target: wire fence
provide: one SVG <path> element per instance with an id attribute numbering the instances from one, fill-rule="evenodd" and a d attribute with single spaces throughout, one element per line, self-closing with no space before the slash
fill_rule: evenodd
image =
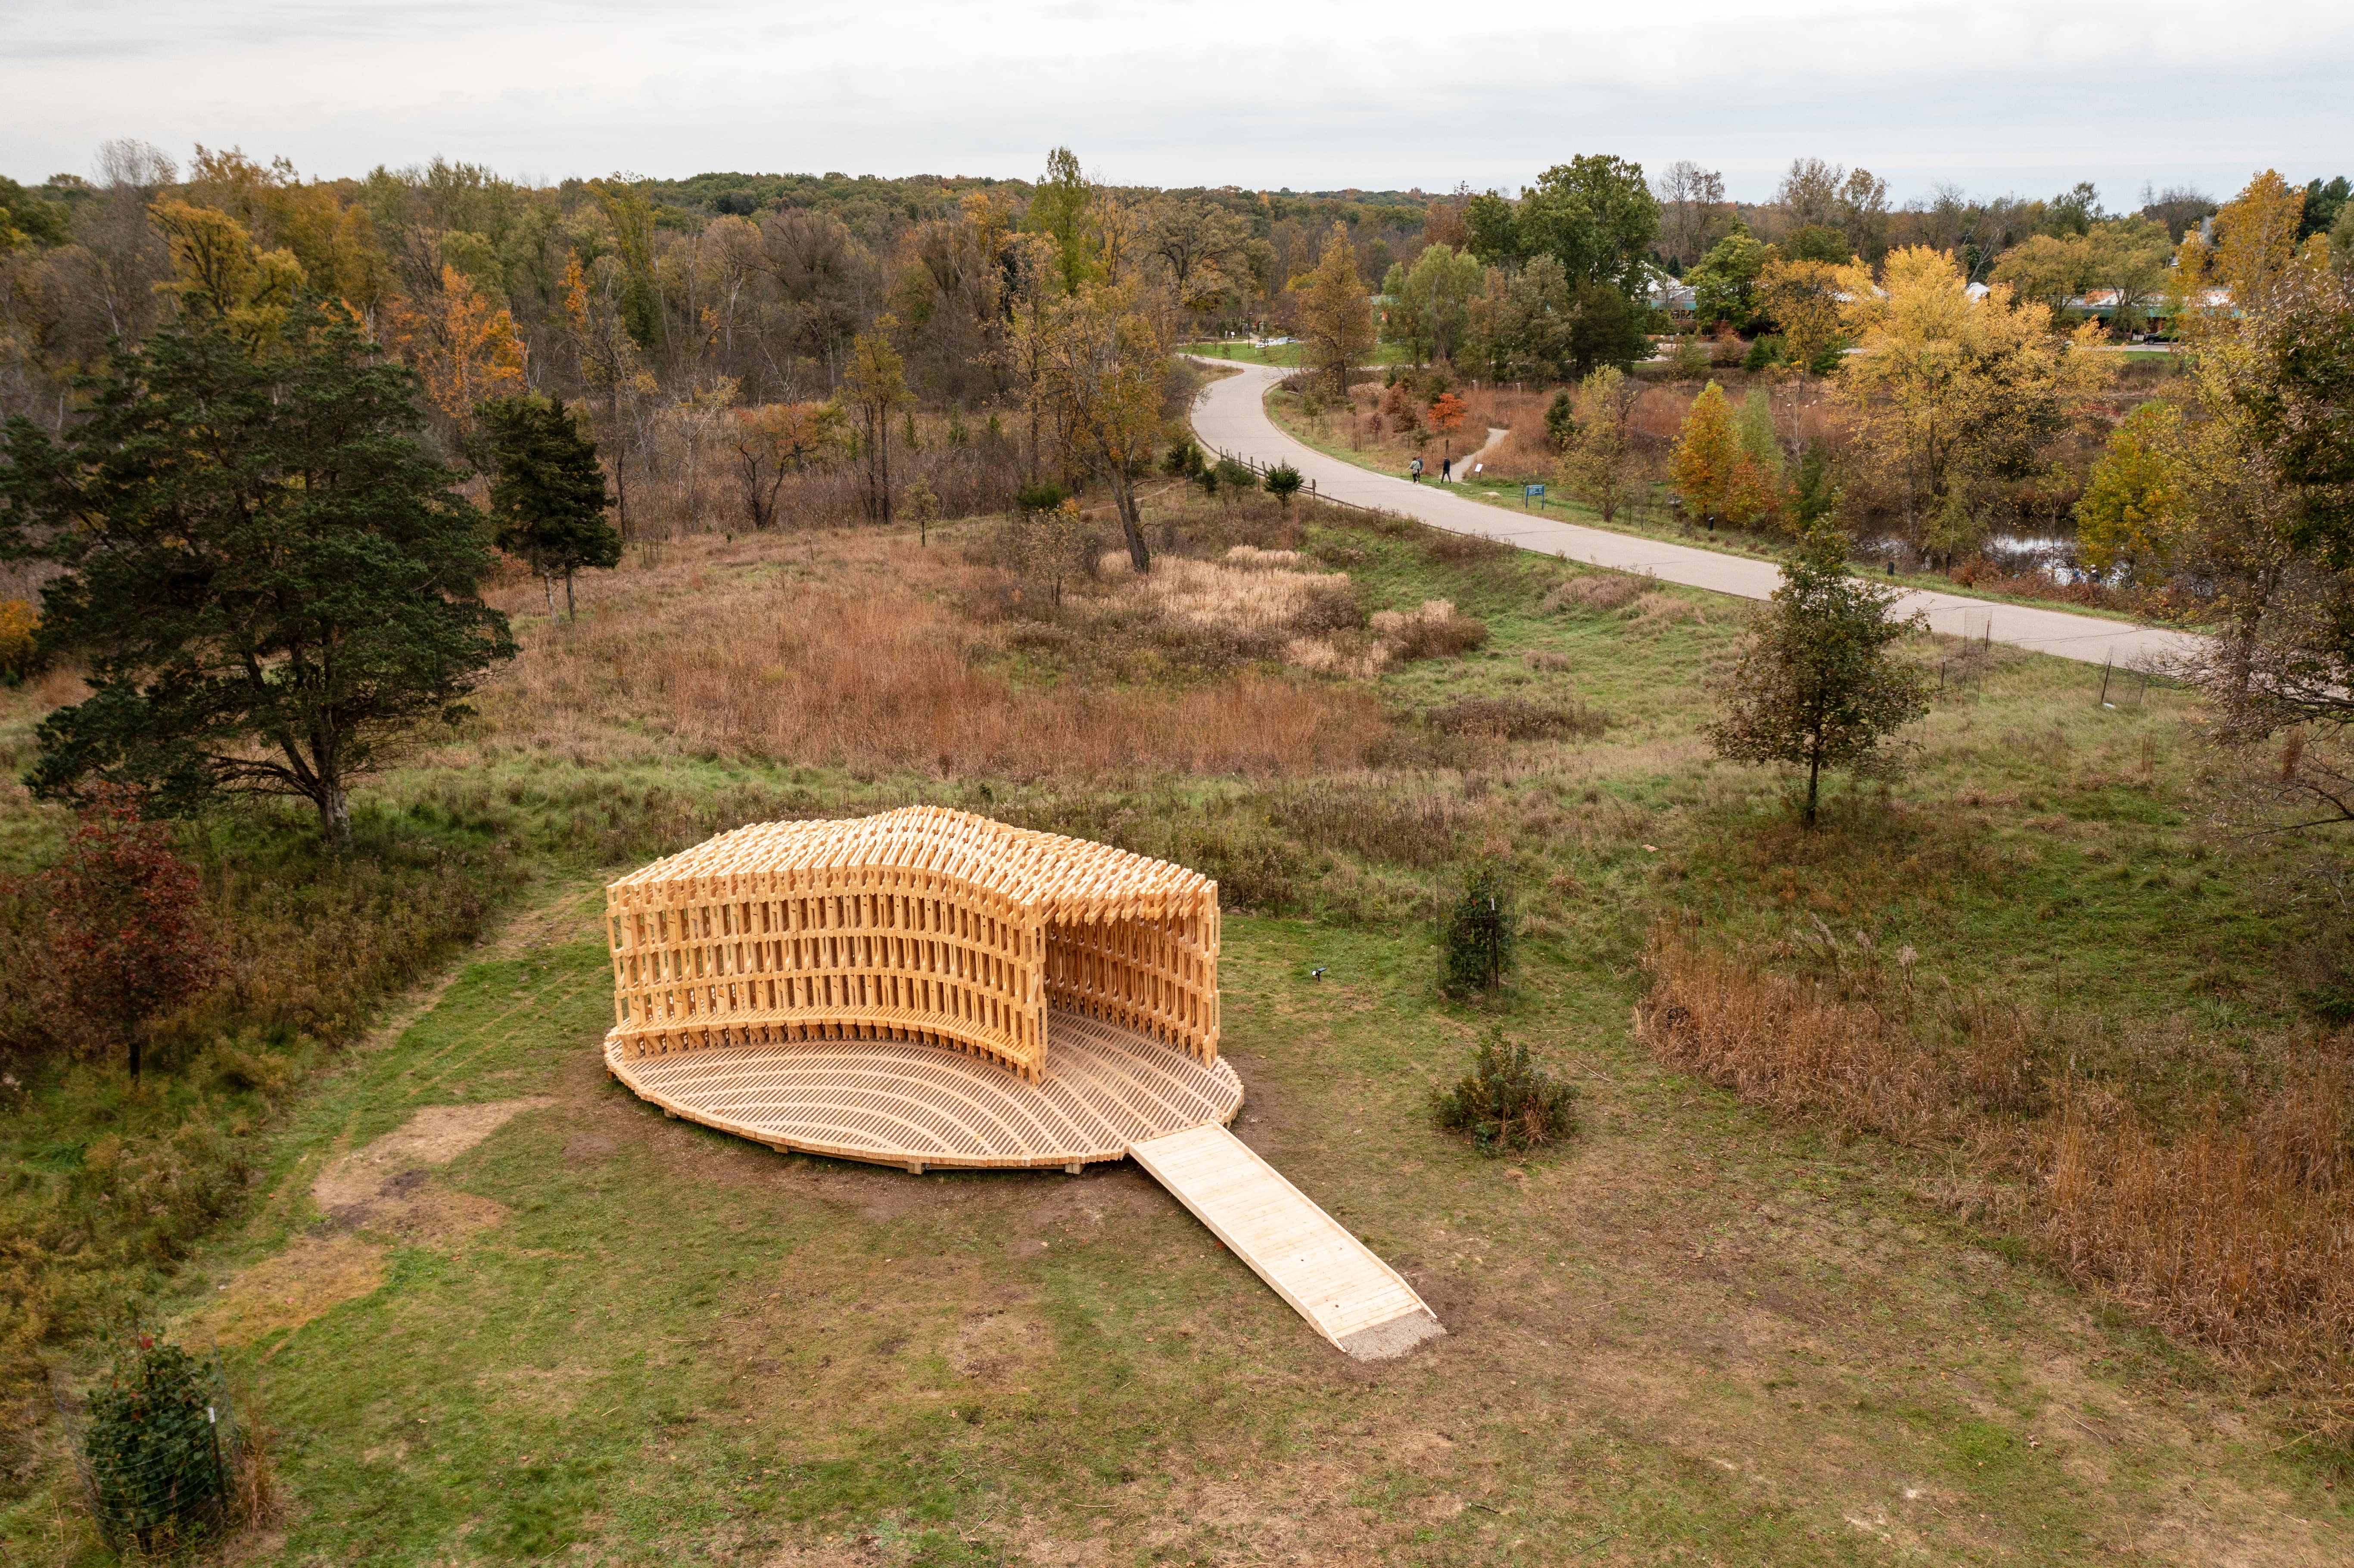
<path id="1" fill-rule="evenodd" d="M 240 1471 L 241 1431 L 217 1352 L 196 1353 L 142 1335 L 120 1356 L 109 1380 L 81 1395 L 53 1381 L 53 1397 L 72 1445 L 88 1506 L 102 1537 L 111 1548 L 152 1552 L 200 1543 L 220 1534 L 230 1521 L 236 1480 Z"/>

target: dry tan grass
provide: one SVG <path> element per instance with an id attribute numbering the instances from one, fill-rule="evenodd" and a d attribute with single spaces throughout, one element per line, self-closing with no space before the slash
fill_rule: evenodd
<path id="1" fill-rule="evenodd" d="M 530 616 L 536 590 L 525 584 L 501 591 L 520 621 L 524 654 L 499 679 L 491 709 L 505 740 L 579 747 L 645 726 L 704 753 L 885 771 L 1031 777 L 1169 769 L 1203 774 L 1300 775 L 1357 766 L 1385 726 L 1372 697 L 1344 689 L 1247 673 L 1214 683 L 1181 688 L 1020 687 L 991 665 L 1003 641 L 990 609 L 1012 593 L 1010 578 L 937 546 L 926 550 L 902 538 L 848 534 L 810 540 L 686 541 L 666 547 L 659 565 L 585 581 L 580 622 L 552 625 Z M 1257 586 L 1282 574 L 1231 571 L 1234 582 Z"/>
<path id="2" fill-rule="evenodd" d="M 1140 578 L 1127 575 L 1128 594 L 1180 620 L 1244 634 L 1288 632 L 1307 623 L 1329 627 L 1337 621 L 1353 621 L 1357 611 L 1347 575 L 1294 570 L 1301 557 L 1293 551 L 1265 551 L 1235 546 L 1223 561 L 1206 561 L 1163 556 L 1155 561 L 1151 571 Z M 1104 568 L 1108 577 L 1125 574 L 1125 556 Z"/>
<path id="3" fill-rule="evenodd" d="M 1541 608 L 1551 614 L 1567 609 L 1602 613 L 1622 609 L 1644 593 L 1643 578 L 1618 573 L 1594 573 L 1574 577 L 1549 588 L 1541 602 Z"/>
<path id="4" fill-rule="evenodd" d="M 1655 632 L 1669 625 L 1688 620 L 1706 625 L 1708 618 L 1701 604 L 1691 598 L 1659 590 L 1647 590 L 1633 600 L 1632 630 L 1645 633 Z"/>
<path id="5" fill-rule="evenodd" d="M 2354 1205 L 2347 1201 L 2349 1085 L 2341 1063 L 2315 1066 L 2264 1100 L 2236 1125 L 2202 1127 L 2167 1138 L 2099 1094 L 2071 1099 L 2049 1144 L 2045 1165 L 2052 1242 L 2073 1271 L 2105 1283 L 2115 1295 L 2201 1340 L 2238 1351 L 2303 1359 L 2343 1357 L 2354 1330 Z"/>
<path id="6" fill-rule="evenodd" d="M 1484 623 L 1461 614 L 1449 599 L 1431 599 L 1411 611 L 1376 611 L 1371 618 L 1372 633 L 1390 647 L 1395 658 L 1404 661 L 1456 655 L 1484 644 L 1489 631 Z"/>
<path id="7" fill-rule="evenodd" d="M 1775 1111 L 1863 1128 L 1913 1145 L 1969 1146 L 1978 1163 L 2028 1183 L 2031 1224 L 2064 1267 L 2165 1325 L 2244 1361 L 2295 1364 L 2309 1376 L 2343 1384 L 2354 1350 L 2354 1084 L 2341 1053 L 2288 1052 L 2278 1081 L 2253 1088 L 2234 1115 L 2214 1107 L 2196 1124 L 2176 1130 L 2155 1128 L 2105 1086 L 2038 1066 L 2057 1022 L 1974 1001 L 1914 1007 L 1911 984 L 1850 974 L 1840 991 L 1767 972 L 1745 958 L 1704 947 L 1684 933 L 1660 931 L 1650 948 L 1651 989 L 1638 1009 L 1638 1030 L 1661 1054 Z M 2328 1419 L 2354 1420 L 2354 1403 L 2340 1386 Z"/>

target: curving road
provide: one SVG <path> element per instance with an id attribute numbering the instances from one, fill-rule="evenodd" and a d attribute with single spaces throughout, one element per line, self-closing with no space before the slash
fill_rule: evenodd
<path id="1" fill-rule="evenodd" d="M 1193 423 L 1201 441 L 1216 450 L 1269 464 L 1289 461 L 1324 497 L 1408 514 L 1436 527 L 1492 538 L 1566 559 L 1753 599 L 1766 599 L 1780 583 L 1780 570 L 1771 563 L 1567 523 L 1536 514 L 1514 514 L 1428 484 L 1369 471 L 1311 449 L 1278 429 L 1264 409 L 1264 395 L 1275 382 L 1292 373 L 1288 368 L 1245 365 L 1239 374 L 1209 384 L 1193 408 Z M 1914 590 L 1898 601 L 1902 611 L 1925 613 L 1932 630 L 1956 636 L 1985 637 L 2031 651 L 2096 664 L 2113 661 L 2121 667 L 2144 667 L 2189 652 L 2196 641 L 2187 634 L 2058 610 Z M 1232 362 L 1204 358 L 1206 366 L 1226 366 Z"/>

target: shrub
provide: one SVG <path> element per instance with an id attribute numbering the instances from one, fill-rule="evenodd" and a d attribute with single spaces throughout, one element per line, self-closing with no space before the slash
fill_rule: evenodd
<path id="1" fill-rule="evenodd" d="M 217 1422 L 220 1395 L 214 1372 L 179 1347 L 142 1338 L 136 1350 L 90 1402 L 82 1446 L 93 1509 L 101 1531 L 111 1545 L 150 1550 L 210 1535 L 223 1524 L 229 1494 L 229 1467 Z"/>
<path id="2" fill-rule="evenodd" d="M 1553 704 L 1518 698 L 1464 697 L 1428 711 L 1425 721 L 1433 727 L 1448 734 L 1485 734 L 1507 740 L 1585 738 L 1601 735 L 1607 724 L 1603 715 L 1581 703 Z"/>
<path id="3" fill-rule="evenodd" d="M 1425 530 L 1423 544 L 1425 556 L 1434 563 L 1455 564 L 1487 562 L 1501 559 L 1513 554 L 1516 547 L 1506 542 L 1481 535 L 1433 528 Z"/>
<path id="4" fill-rule="evenodd" d="M 1288 508 L 1292 499 L 1302 487 L 1304 481 L 1299 471 L 1288 462 L 1270 468 L 1264 477 L 1264 488 Z"/>
<path id="5" fill-rule="evenodd" d="M 94 789 L 61 861 L 42 875 L 58 946 L 54 966 L 61 1000 L 72 1012 L 127 1047 L 130 1074 L 138 1077 L 146 1032 L 152 1019 L 205 988 L 218 969 L 217 953 L 202 924 L 202 885 L 196 870 L 173 852 L 165 825 L 140 820 L 138 795 L 127 789 L 102 784 Z"/>
<path id="6" fill-rule="evenodd" d="M 1258 476 L 1246 465 L 1231 458 L 1221 458 L 1210 471 L 1214 476 L 1217 485 L 1235 494 L 1246 493 L 1258 487 Z"/>
<path id="7" fill-rule="evenodd" d="M 1046 514 L 1055 512 L 1070 495 L 1063 486 L 1049 481 L 1042 480 L 1023 487 L 1015 495 L 1015 504 L 1019 511 L 1027 514 Z"/>
<path id="8" fill-rule="evenodd" d="M 1442 989 L 1453 996 L 1496 989 L 1511 965 L 1517 942 L 1517 927 L 1507 872 L 1495 859 L 1485 856 L 1470 869 L 1459 895 L 1446 915 L 1441 935 Z"/>
<path id="9" fill-rule="evenodd" d="M 0 678 L 14 683 L 31 671 L 36 652 L 39 618 L 27 600 L 15 599 L 0 601 Z"/>
<path id="10" fill-rule="evenodd" d="M 1566 451 L 1577 433 L 1574 397 L 1571 391 L 1564 387 L 1556 392 L 1546 411 L 1544 420 L 1547 442 L 1557 451 Z"/>
<path id="11" fill-rule="evenodd" d="M 1558 584 L 1547 591 L 1541 602 L 1541 609 L 1550 613 L 1573 610 L 1604 613 L 1622 609 L 1644 593 L 1644 579 L 1630 575 L 1610 573 L 1578 576 Z"/>
<path id="12" fill-rule="evenodd" d="M 1397 659 L 1405 662 L 1458 655 L 1481 646 L 1490 635 L 1484 623 L 1460 614 L 1449 600 L 1426 600 L 1416 612 L 1379 611 L 1370 619 L 1373 634 L 1391 645 Z"/>
<path id="13" fill-rule="evenodd" d="M 1743 361 L 1742 368 L 1751 372 L 1762 371 L 1781 361 L 1783 351 L 1783 340 L 1778 336 L 1762 334 L 1752 344 Z"/>
<path id="14" fill-rule="evenodd" d="M 1499 1025 L 1479 1048 L 1472 1068 L 1451 1090 L 1433 1092 L 1433 1116 L 1442 1129 L 1468 1133 L 1481 1153 L 1502 1154 L 1545 1149 L 1564 1140 L 1575 1129 L 1577 1086 L 1556 1078 L 1536 1063 L 1524 1044 L 1508 1044 Z"/>

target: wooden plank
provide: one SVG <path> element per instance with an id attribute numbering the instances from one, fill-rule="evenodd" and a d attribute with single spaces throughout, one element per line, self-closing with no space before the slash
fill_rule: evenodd
<path id="1" fill-rule="evenodd" d="M 1212 1123 L 1132 1143 L 1128 1151 L 1291 1307 L 1338 1348 L 1359 1359 L 1382 1359 L 1402 1353 L 1444 1330 L 1416 1293 L 1388 1266 L 1223 1126 Z"/>
<path id="2" fill-rule="evenodd" d="M 1027 1079 L 976 1054 L 915 1040 L 868 1037 L 710 1047 L 638 1056 L 609 1036 L 606 1065 L 612 1076 L 666 1112 L 775 1148 L 915 1168 L 1055 1168 L 1123 1159 L 1135 1139 L 1232 1118 L 1244 1095 L 1229 1063 L 1210 1061 L 1127 1027 L 1057 1010 L 1048 1012 L 1053 1053 L 1041 1078 Z"/>

